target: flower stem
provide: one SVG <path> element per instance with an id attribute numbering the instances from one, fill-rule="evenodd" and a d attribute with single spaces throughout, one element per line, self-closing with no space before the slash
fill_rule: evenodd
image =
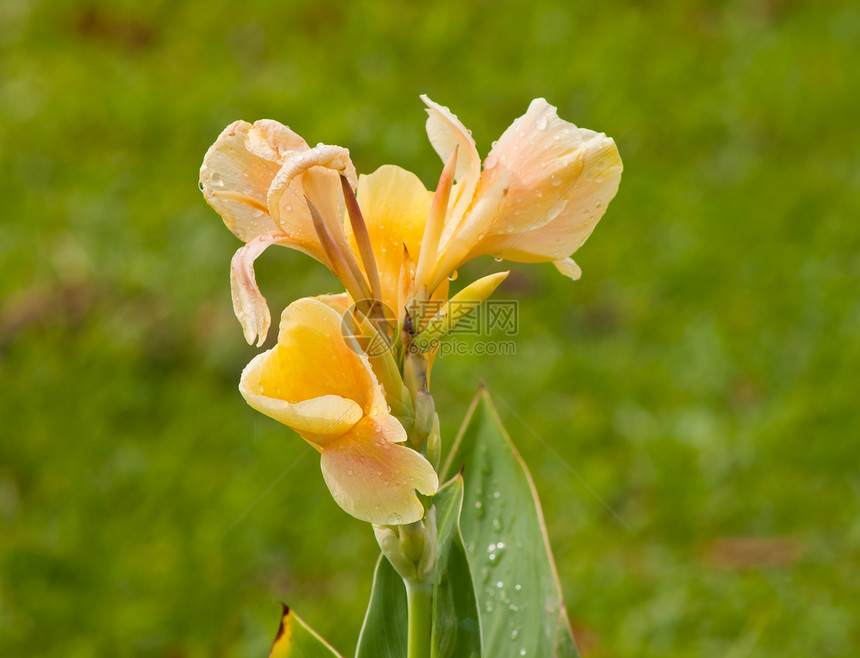
<path id="1" fill-rule="evenodd" d="M 432 591 L 432 583 L 427 582 L 417 583 L 406 581 L 408 609 L 408 649 L 407 658 L 429 658 L 431 641 Z"/>

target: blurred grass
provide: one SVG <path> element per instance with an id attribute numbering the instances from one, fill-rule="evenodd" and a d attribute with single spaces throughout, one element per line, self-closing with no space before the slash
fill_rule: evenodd
<path id="1" fill-rule="evenodd" d="M 434 369 L 434 388 L 449 443 L 480 380 L 486 380 L 538 483 L 568 603 L 581 645 L 589 656 L 847 656 L 860 652 L 860 415 L 857 410 L 860 316 L 860 132 L 860 11 L 850 3 L 752 2 L 333 2 L 6 2 L 0 5 L 0 186 L 3 198 L 0 280 L 0 656 L 265 656 L 283 599 L 344 652 L 352 651 L 369 591 L 375 544 L 366 526 L 339 511 L 321 481 L 316 459 L 292 433 L 247 408 L 236 391 L 237 375 L 256 350 L 245 346 L 229 305 L 227 266 L 237 243 L 194 189 L 201 157 L 223 127 L 235 119 L 280 119 L 308 139 L 349 146 L 360 172 L 391 162 L 415 171 L 431 186 L 441 167 L 423 135 L 422 92 L 451 107 L 475 134 L 482 153 L 534 96 L 545 96 L 565 119 L 615 136 L 626 166 L 620 193 L 578 259 L 586 276 L 573 285 L 548 266 L 517 266 L 499 295 L 521 300 L 516 358 L 446 358 Z M 309 259 L 278 249 L 261 260 L 258 275 L 274 310 L 300 296 L 335 290 L 335 282 Z M 490 260 L 471 265 L 471 275 L 498 266 Z"/>

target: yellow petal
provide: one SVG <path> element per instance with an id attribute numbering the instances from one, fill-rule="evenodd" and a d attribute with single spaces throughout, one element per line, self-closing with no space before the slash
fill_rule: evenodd
<path id="1" fill-rule="evenodd" d="M 404 245 L 412 262 L 417 262 L 425 225 L 432 201 L 432 193 L 427 191 L 417 176 L 396 166 L 385 165 L 372 174 L 359 176 L 357 197 L 368 230 L 380 276 L 383 300 L 392 310 L 396 317 L 401 270 L 404 266 Z M 350 234 L 350 242 L 354 252 L 359 253 L 354 238 Z"/>
<path id="2" fill-rule="evenodd" d="M 229 229 L 242 240 L 246 242 L 264 233 L 278 229 L 265 210 L 267 193 L 272 180 L 281 165 L 284 155 L 297 150 L 308 149 L 303 139 L 284 126 L 273 121 L 259 121 L 253 124 L 238 120 L 226 128 L 206 154 L 200 172 L 200 184 L 206 200 L 222 217 Z"/>
<path id="3" fill-rule="evenodd" d="M 487 158 L 477 193 L 478 198 L 502 176 L 510 175 L 508 191 L 499 212 L 487 228 L 486 234 L 472 250 L 468 258 L 484 254 L 494 254 L 510 260 L 526 262 L 564 259 L 575 251 L 588 237 L 617 190 L 623 168 L 614 141 L 601 133 L 579 128 L 558 118 L 555 108 L 542 99 L 535 99 L 526 114 L 518 119 L 506 130 Z"/>
<path id="4" fill-rule="evenodd" d="M 315 298 L 304 298 L 293 303 L 283 312 L 278 345 L 255 358 L 242 373 L 240 391 L 252 407 L 292 427 L 308 440 L 320 445 L 352 426 L 364 414 L 374 414 L 387 411 L 384 395 L 370 367 L 367 359 L 353 339 L 342 335 L 341 316 L 334 308 Z"/>
<path id="5" fill-rule="evenodd" d="M 422 518 L 424 510 L 414 491 L 427 495 L 435 493 L 438 487 L 438 478 L 432 466 L 421 454 L 400 444 L 406 439 L 405 431 L 398 421 L 387 413 L 363 418 L 348 432 L 325 447 L 321 456 L 321 467 L 324 478 L 336 502 L 348 513 L 359 519 L 381 525 L 393 525 L 411 523 Z"/>

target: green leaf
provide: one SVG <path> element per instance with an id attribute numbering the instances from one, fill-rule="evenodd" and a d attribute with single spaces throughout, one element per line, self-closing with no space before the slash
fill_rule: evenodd
<path id="1" fill-rule="evenodd" d="M 478 658 L 482 655 L 481 640 L 481 624 L 469 561 L 461 533 L 459 523 L 464 494 L 463 478 L 458 475 L 442 486 L 434 497 L 438 538 L 438 552 L 434 578 L 432 606 L 433 612 L 431 654 L 434 658 Z"/>
<path id="2" fill-rule="evenodd" d="M 478 658 L 482 657 L 480 621 L 468 558 L 459 528 L 459 516 L 462 505 L 464 488 L 462 478 L 457 476 L 443 486 L 432 499 L 436 509 L 437 537 L 437 555 L 430 604 L 426 611 L 431 617 L 430 655 L 434 658 Z M 359 639 L 356 658 L 404 658 L 407 654 L 407 595 L 404 583 L 387 559 L 381 556 L 377 564 L 371 598 Z"/>
<path id="3" fill-rule="evenodd" d="M 342 658 L 339 654 L 287 606 L 283 604 L 283 610 L 280 625 L 269 658 Z"/>
<path id="4" fill-rule="evenodd" d="M 460 469 L 466 485 L 460 524 L 470 561 L 481 613 L 484 653 L 495 658 L 519 658 L 523 656 L 569 658 L 578 657 L 549 545 L 540 506 L 531 476 L 504 429 L 487 391 L 482 389 L 475 399 L 443 470 L 446 474 Z"/>
<path id="5" fill-rule="evenodd" d="M 407 595 L 403 580 L 385 557 L 380 555 L 375 571 L 371 597 L 359 638 L 356 658 L 404 658 L 407 654 Z"/>

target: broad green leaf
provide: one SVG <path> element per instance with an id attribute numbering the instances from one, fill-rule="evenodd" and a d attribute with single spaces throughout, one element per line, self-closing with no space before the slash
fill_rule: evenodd
<path id="1" fill-rule="evenodd" d="M 504 429 L 487 391 L 483 389 L 475 399 L 443 470 L 448 475 L 461 469 L 465 490 L 460 524 L 470 561 L 481 614 L 484 654 L 493 658 L 519 658 L 523 656 L 569 658 L 578 656 L 563 601 L 560 586 L 549 546 L 540 506 L 531 476 Z"/>
<path id="2" fill-rule="evenodd" d="M 404 658 L 407 654 L 407 595 L 403 580 L 385 557 L 380 555 L 375 571 L 370 601 L 359 638 L 356 658 Z"/>
<path id="3" fill-rule="evenodd" d="M 433 590 L 433 613 L 431 654 L 432 658 L 478 658 L 482 655 L 481 644 L 481 625 L 469 562 L 460 530 L 459 520 L 463 503 L 464 486 L 463 479 L 458 475 L 442 486 L 432 500 L 435 506 L 438 540 L 438 551 Z"/>
<path id="4" fill-rule="evenodd" d="M 480 621 L 469 563 L 458 524 L 463 498 L 463 480 L 458 476 L 443 486 L 433 498 L 436 514 L 438 549 L 430 607 L 427 614 L 432 614 L 430 646 L 432 658 L 481 658 L 481 644 Z M 375 573 L 371 599 L 360 636 L 356 658 L 404 658 L 407 654 L 407 599 L 406 588 L 402 580 L 386 558 L 380 557 Z"/>
<path id="5" fill-rule="evenodd" d="M 288 607 L 284 604 L 280 625 L 269 658 L 341 658 L 339 654 Z"/>

